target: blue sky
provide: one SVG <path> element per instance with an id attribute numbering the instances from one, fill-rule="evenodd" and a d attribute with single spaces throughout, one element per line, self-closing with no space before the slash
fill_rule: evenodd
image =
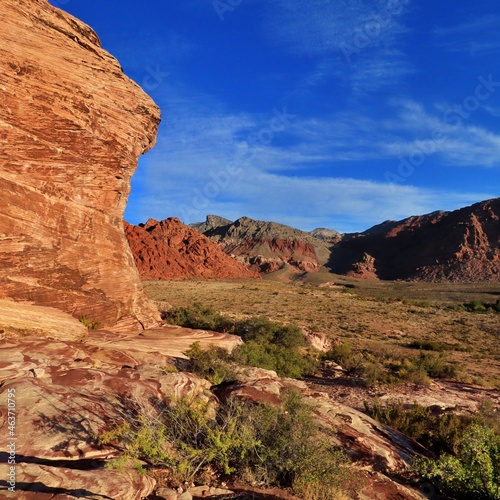
<path id="1" fill-rule="evenodd" d="M 500 2 L 487 0 L 169 0 L 141 2 L 137 0 L 54 0 L 50 1 L 91 25 L 100 37 L 104 47 L 118 58 L 126 73 L 141 85 L 161 107 L 163 116 L 156 147 L 140 159 L 125 217 L 131 223 L 176 216 L 188 223 L 202 220 L 210 213 L 233 219 L 243 216 L 276 221 L 306 230 L 324 226 L 344 232 L 360 231 L 388 219 L 397 219 L 441 209 L 450 211 L 500 194 Z"/>

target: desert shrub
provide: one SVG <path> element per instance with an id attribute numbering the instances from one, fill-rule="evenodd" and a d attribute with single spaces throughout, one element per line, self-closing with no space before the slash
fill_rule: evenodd
<path id="1" fill-rule="evenodd" d="M 194 343 L 186 353 L 190 360 L 190 369 L 195 373 L 209 380 L 215 385 L 236 380 L 237 378 L 234 368 L 234 364 L 257 367 L 275 371 L 280 376 L 294 378 L 300 378 L 305 375 L 315 373 L 319 366 L 319 360 L 312 354 L 302 353 L 297 349 L 288 349 L 281 346 L 269 343 L 259 343 L 255 341 L 250 341 L 238 347 L 231 353 L 224 349 L 213 346 L 205 350 L 201 349 L 199 343 Z"/>
<path id="2" fill-rule="evenodd" d="M 455 455 L 445 453 L 436 460 L 426 459 L 415 460 L 414 468 L 424 477 L 438 482 L 447 493 L 458 499 L 500 500 L 500 438 L 490 427 L 476 423 L 472 423 L 463 434 Z"/>
<path id="3" fill-rule="evenodd" d="M 360 375 L 363 371 L 363 364 L 364 360 L 362 354 L 354 351 L 349 343 L 343 343 L 338 345 L 334 345 L 331 349 L 323 355 L 323 359 L 334 361 L 343 367 L 349 375 Z"/>
<path id="4" fill-rule="evenodd" d="M 464 434 L 471 424 L 479 420 L 468 416 L 449 413 L 441 414 L 435 414 L 430 408 L 417 404 L 407 405 L 397 400 L 388 401 L 384 405 L 376 398 L 373 404 L 364 403 L 366 412 L 373 418 L 399 431 L 417 441 L 425 447 L 437 454 L 448 453 L 456 453 Z"/>
<path id="5" fill-rule="evenodd" d="M 435 355 L 437 354 L 431 354 L 421 353 L 414 361 L 415 365 L 427 373 L 430 377 L 437 378 L 457 378 L 459 375 L 459 367 L 453 364 L 447 363 L 443 354 Z"/>
<path id="6" fill-rule="evenodd" d="M 144 405 L 124 414 L 124 420 L 113 429 L 101 435 L 100 444 L 115 444 L 124 450 L 124 455 L 112 464 L 120 468 L 129 460 L 133 462 L 142 461 L 149 465 L 169 467 L 174 482 L 191 481 L 206 477 L 209 471 L 217 477 L 228 476 L 249 481 L 258 481 L 267 486 L 291 487 L 298 495 L 307 490 L 307 498 L 314 500 L 333 498 L 323 495 L 324 491 L 337 491 L 351 480 L 345 455 L 331 444 L 331 439 L 321 431 L 313 416 L 313 408 L 305 402 L 299 393 L 290 391 L 277 406 L 239 401 L 231 399 L 215 408 L 211 403 L 196 400 L 178 399 L 169 406 L 150 411 Z"/>
<path id="7" fill-rule="evenodd" d="M 464 309 L 469 312 L 478 312 L 480 313 L 485 312 L 489 312 L 500 313 L 500 299 L 493 303 L 489 303 L 477 300 L 462 304 Z"/>
<path id="8" fill-rule="evenodd" d="M 240 364 L 268 369 L 276 371 L 279 376 L 294 378 L 301 378 L 302 376 L 315 373 L 319 367 L 319 359 L 312 354 L 303 354 L 297 349 L 292 349 L 271 343 L 261 343 L 252 340 L 236 348 L 233 353 L 233 360 Z"/>
<path id="9" fill-rule="evenodd" d="M 332 446 L 328 437 L 321 432 L 313 417 L 313 408 L 303 400 L 302 396 L 297 391 L 290 391 L 284 398 L 282 404 L 278 406 L 260 405 L 252 409 L 247 416 L 249 423 L 255 432 L 260 444 L 252 465 L 254 478 L 267 484 L 292 488 L 299 495 L 313 486 L 316 493 L 316 498 L 321 498 L 317 490 L 324 489 L 331 490 L 342 486 L 349 477 L 346 467 L 347 459 L 341 450 Z M 309 493 L 310 499 L 314 497 Z"/>
<path id="10" fill-rule="evenodd" d="M 269 343 L 291 349 L 305 345 L 304 335 L 298 327 L 294 325 L 283 325 L 271 321 L 264 317 L 255 317 L 250 319 L 239 322 L 236 326 L 235 333 L 241 336 L 244 341 L 254 341 L 263 344 Z"/>
<path id="11" fill-rule="evenodd" d="M 408 382 L 418 385 L 427 386 L 430 382 L 429 376 L 451 376 L 453 371 L 452 365 L 447 365 L 442 358 L 436 359 L 430 355 L 422 353 L 418 356 L 413 358 L 399 357 L 386 353 L 355 352 L 349 344 L 345 343 L 334 347 L 324 355 L 322 359 L 332 360 L 340 364 L 346 371 L 348 375 L 357 376 L 368 386 L 373 386 L 379 384 L 394 384 Z"/>
<path id="12" fill-rule="evenodd" d="M 212 308 L 199 303 L 195 303 L 190 307 L 181 307 L 167 311 L 162 312 L 162 318 L 169 323 L 190 328 L 197 329 L 210 330 L 225 333 L 231 333 L 234 328 L 234 321 L 227 317 L 220 314 Z"/>
<path id="13" fill-rule="evenodd" d="M 489 427 L 497 434 L 500 435 L 500 409 L 495 407 L 493 401 L 489 399 L 483 399 L 478 405 L 478 416 L 480 423 Z"/>
<path id="14" fill-rule="evenodd" d="M 172 323 L 191 328 L 200 328 L 240 335 L 246 343 L 235 349 L 231 355 L 221 348 L 211 348 L 204 351 L 198 346 L 194 346 L 186 353 L 191 359 L 192 370 L 216 384 L 234 379 L 234 372 L 230 365 L 234 363 L 274 370 L 281 376 L 299 378 L 306 374 L 313 374 L 319 367 L 319 360 L 310 349 L 305 348 L 306 343 L 302 331 L 295 325 L 285 325 L 271 321 L 264 317 L 255 317 L 240 321 L 232 320 L 201 304 L 196 304 L 188 308 L 180 308 L 164 313 L 164 318 Z"/>
<path id="15" fill-rule="evenodd" d="M 423 341 L 415 340 L 405 345 L 405 347 L 422 350 L 431 351 L 441 352 L 449 350 L 454 350 L 458 347 L 456 345 L 452 345 L 441 342 L 431 341 Z"/>
<path id="16" fill-rule="evenodd" d="M 228 351 L 220 347 L 212 346 L 204 350 L 201 347 L 199 342 L 194 342 L 186 353 L 190 360 L 191 370 L 202 377 L 207 379 L 216 385 L 226 382 L 236 380 L 236 375 L 231 365 L 232 357 Z"/>

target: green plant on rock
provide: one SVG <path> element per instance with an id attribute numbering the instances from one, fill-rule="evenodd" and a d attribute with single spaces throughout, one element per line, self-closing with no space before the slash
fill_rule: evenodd
<path id="1" fill-rule="evenodd" d="M 136 405 L 123 413 L 123 421 L 112 429 L 101 434 L 99 444 L 113 444 L 123 451 L 123 455 L 109 465 L 123 470 L 129 463 L 140 469 L 144 463 L 154 466 L 161 466 L 170 468 L 172 479 L 179 482 L 196 480 L 203 477 L 209 470 L 222 475 L 249 481 L 258 481 L 267 486 L 289 487 L 304 498 L 312 500 L 326 500 L 332 492 L 347 488 L 353 477 L 346 466 L 348 462 L 344 454 L 331 444 L 331 437 L 321 430 L 313 417 L 313 409 L 297 391 L 289 391 L 278 406 L 247 402 L 231 399 L 217 406 L 212 403 L 198 400 L 178 399 L 153 411 L 146 405 Z"/>
<path id="2" fill-rule="evenodd" d="M 437 460 L 421 459 L 415 461 L 414 467 L 425 478 L 438 481 L 446 492 L 452 494 L 456 499 L 500 500 L 500 436 L 494 433 L 492 429 L 478 423 L 474 423 L 466 430 L 458 447 L 456 455 L 442 454 Z"/>
<path id="3" fill-rule="evenodd" d="M 79 321 L 87 328 L 90 330 L 95 330 L 99 329 L 99 324 L 100 323 L 91 321 L 85 316 L 87 315 L 83 315 L 80 319 Z"/>
<path id="4" fill-rule="evenodd" d="M 186 353 L 190 360 L 191 366 L 191 370 L 202 377 L 207 379 L 215 385 L 218 385 L 222 383 L 236 380 L 236 374 L 231 364 L 232 360 L 231 354 L 227 350 L 215 346 L 211 346 L 207 349 L 202 349 L 199 342 L 194 342 Z"/>

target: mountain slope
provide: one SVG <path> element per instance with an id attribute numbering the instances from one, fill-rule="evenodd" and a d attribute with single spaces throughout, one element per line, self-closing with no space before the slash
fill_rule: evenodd
<path id="1" fill-rule="evenodd" d="M 297 271 L 316 271 L 329 260 L 329 243 L 306 232 L 273 222 L 257 221 L 244 216 L 234 222 L 215 216 L 208 216 L 206 222 L 201 224 L 194 224 L 210 239 L 220 244 L 226 253 L 236 256 L 239 260 L 248 263 L 251 268 L 265 273 L 275 271 L 287 265 Z"/>
<path id="2" fill-rule="evenodd" d="M 362 233 L 345 235 L 340 243 L 334 246 L 328 266 L 335 273 L 363 277 L 376 277 L 389 280 L 400 279 L 411 279 L 429 281 L 500 281 L 500 198 L 496 198 L 451 212 L 436 212 L 420 216 L 414 216 L 398 222 L 388 221 L 374 227 Z"/>
<path id="3" fill-rule="evenodd" d="M 258 273 L 252 271 L 223 252 L 219 246 L 196 230 L 183 224 L 176 218 L 171 218 L 161 221 L 149 219 L 146 224 L 141 224 L 137 226 L 125 223 L 125 233 L 132 251 L 137 268 L 142 279 L 184 279 L 193 277 L 210 278 L 244 278 L 259 277 Z"/>

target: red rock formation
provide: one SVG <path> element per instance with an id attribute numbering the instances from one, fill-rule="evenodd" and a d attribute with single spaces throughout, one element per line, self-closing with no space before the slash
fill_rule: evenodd
<path id="1" fill-rule="evenodd" d="M 159 121 L 159 110 L 147 95 L 124 75 L 118 62 L 100 47 L 99 39 L 92 29 L 73 17 L 49 5 L 46 0 L 0 0 L 0 88 L 1 92 L 0 121 L 0 187 L 2 194 L 0 214 L 0 297 L 56 307 L 77 317 L 85 315 L 105 326 L 129 327 L 148 326 L 156 322 L 157 313 L 144 295 L 123 231 L 123 214 L 130 188 L 130 179 L 136 168 L 138 156 L 153 146 Z"/>
<path id="2" fill-rule="evenodd" d="M 437 212 L 427 215 L 411 217 L 400 222 L 385 222 L 363 233 L 344 236 L 343 240 L 333 248 L 329 267 L 334 273 L 355 275 L 361 277 L 372 277 L 377 276 L 382 279 L 411 279 L 431 281 L 500 281 L 500 197 L 450 212 Z"/>
<path id="3" fill-rule="evenodd" d="M 250 270 L 244 265 L 229 256 L 215 243 L 195 229 L 185 225 L 178 218 L 170 218 L 159 222 L 153 219 L 149 219 L 146 224 L 135 226 L 125 223 L 125 232 L 131 248 L 141 278 L 154 280 L 161 279 L 184 279 L 193 277 L 208 278 L 256 278 L 260 277 L 258 273 Z"/>

